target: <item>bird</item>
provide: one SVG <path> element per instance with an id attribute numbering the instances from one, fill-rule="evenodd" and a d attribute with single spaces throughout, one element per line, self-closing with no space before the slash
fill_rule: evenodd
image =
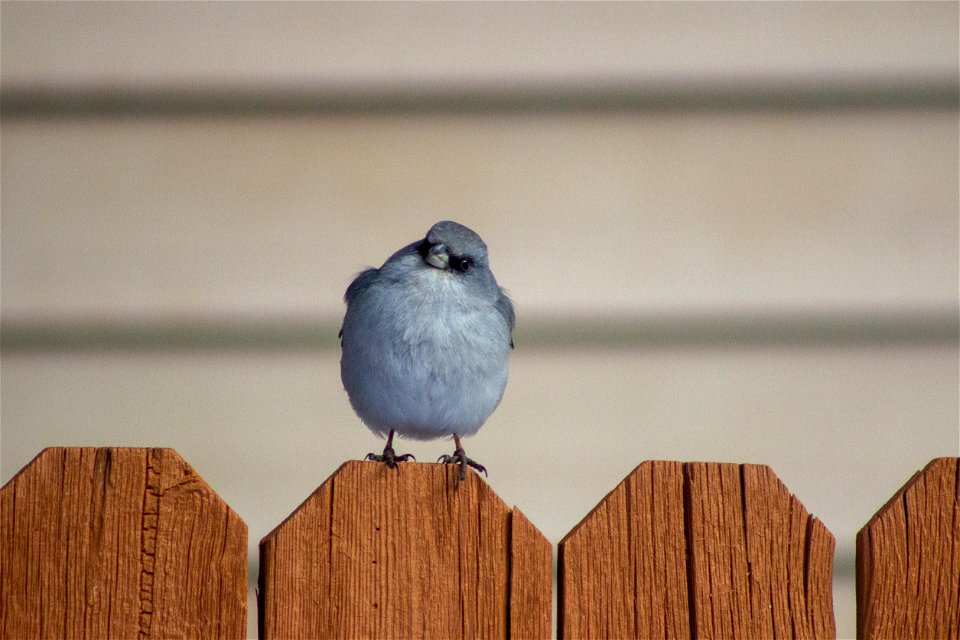
<path id="1" fill-rule="evenodd" d="M 341 343 L 341 379 L 355 413 L 373 433 L 387 439 L 382 454 L 369 453 L 365 458 L 398 470 L 397 463 L 416 459 L 410 454 L 397 455 L 393 448 L 394 435 L 421 441 L 453 437 L 454 454 L 441 456 L 437 462 L 460 465 L 459 482 L 465 479 L 468 466 L 487 475 L 487 468 L 466 456 L 460 438 L 475 434 L 499 405 L 507 384 L 509 355 L 514 346 L 512 335 L 516 319 L 512 302 L 491 271 L 486 244 L 476 232 L 457 222 L 446 220 L 432 225 L 424 237 L 397 250 L 378 268 L 367 268 L 355 277 L 344 294 L 346 310 L 339 336 Z"/>

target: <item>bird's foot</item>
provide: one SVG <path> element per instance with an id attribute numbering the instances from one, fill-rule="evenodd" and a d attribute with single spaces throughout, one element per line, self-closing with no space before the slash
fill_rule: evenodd
<path id="1" fill-rule="evenodd" d="M 466 477 L 466 470 L 468 466 L 488 476 L 486 468 L 473 460 L 467 457 L 463 449 L 458 447 L 452 455 L 443 455 L 437 461 L 446 464 L 460 464 L 461 468 L 459 478 L 460 481 L 464 481 Z"/>
<path id="2" fill-rule="evenodd" d="M 412 454 L 407 454 L 397 455 L 391 446 L 386 446 L 382 454 L 368 453 L 364 460 L 384 463 L 390 468 L 396 469 L 399 473 L 398 462 L 405 462 L 409 460 L 416 460 Z"/>

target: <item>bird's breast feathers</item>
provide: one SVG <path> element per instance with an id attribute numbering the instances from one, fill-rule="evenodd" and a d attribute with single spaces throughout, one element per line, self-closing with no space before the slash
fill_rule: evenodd
<path id="1" fill-rule="evenodd" d="M 443 349 L 455 349 L 460 347 L 477 352 L 502 349 L 509 340 L 509 331 L 494 305 L 469 293 L 463 283 L 457 281 L 457 275 L 441 272 L 435 274 L 429 273 L 419 275 L 421 280 L 417 285 L 418 294 L 409 297 L 398 326 L 403 327 L 404 341 L 411 344 L 430 342 Z"/>

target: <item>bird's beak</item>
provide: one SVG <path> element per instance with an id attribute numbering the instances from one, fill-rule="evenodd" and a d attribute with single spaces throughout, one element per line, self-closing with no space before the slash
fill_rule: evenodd
<path id="1" fill-rule="evenodd" d="M 444 244 L 435 244 L 430 247 L 425 259 L 428 264 L 438 269 L 447 269 L 449 262 L 449 254 Z"/>

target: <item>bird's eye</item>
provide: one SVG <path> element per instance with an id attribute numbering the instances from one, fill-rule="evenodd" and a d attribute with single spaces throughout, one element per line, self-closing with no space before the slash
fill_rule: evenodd
<path id="1" fill-rule="evenodd" d="M 468 273 L 473 266 L 473 260 L 469 258 L 462 258 L 457 261 L 454 266 L 459 271 L 463 273 Z"/>

